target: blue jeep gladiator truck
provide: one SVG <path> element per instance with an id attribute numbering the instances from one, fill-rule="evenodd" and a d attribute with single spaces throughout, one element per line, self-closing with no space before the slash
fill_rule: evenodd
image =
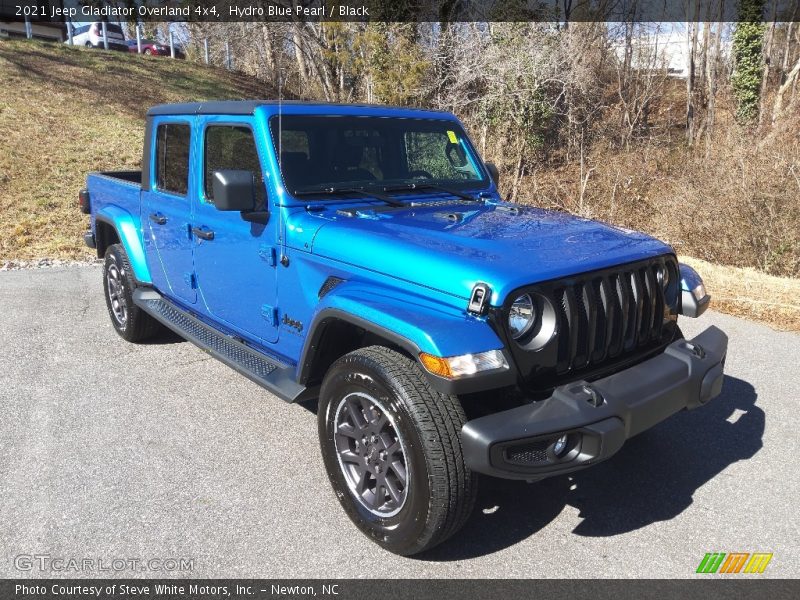
<path id="1" fill-rule="evenodd" d="M 141 342 L 168 327 L 284 400 L 318 402 L 318 428 L 323 460 L 336 496 L 353 522 L 376 542 L 396 554 L 415 554 L 445 540 L 462 526 L 473 508 L 478 477 L 487 476 L 533 481 L 578 470 L 608 459 L 629 439 L 680 410 L 697 408 L 721 393 L 727 341 L 715 326 L 686 341 L 677 324 L 678 315 L 700 316 L 710 299 L 697 272 L 679 263 L 671 247 L 644 234 L 579 217 L 504 202 L 498 194 L 496 167 L 482 161 L 459 121 L 447 112 L 369 106 L 238 101 L 160 105 L 147 112 L 142 171 L 90 173 L 79 202 L 92 223 L 84 241 L 104 259 L 103 286 L 112 326 L 128 342 Z"/>

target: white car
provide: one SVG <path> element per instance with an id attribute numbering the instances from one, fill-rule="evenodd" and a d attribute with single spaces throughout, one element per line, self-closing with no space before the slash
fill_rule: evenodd
<path id="1" fill-rule="evenodd" d="M 73 28 L 72 39 L 73 44 L 93 48 L 104 49 L 103 31 L 101 22 L 93 22 L 91 23 L 76 23 Z M 128 48 L 122 28 L 117 24 L 106 23 L 106 33 L 109 49 L 128 52 Z M 69 39 L 65 43 L 69 44 Z"/>

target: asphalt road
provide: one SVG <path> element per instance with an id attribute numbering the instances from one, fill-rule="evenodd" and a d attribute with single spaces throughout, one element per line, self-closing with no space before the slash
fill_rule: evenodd
<path id="1" fill-rule="evenodd" d="M 723 396 L 698 411 L 681 413 L 631 441 L 610 461 L 578 474 L 531 484 L 484 479 L 476 512 L 459 536 L 419 558 L 399 558 L 368 542 L 345 517 L 328 485 L 318 450 L 315 414 L 307 407 L 286 404 L 186 342 L 169 335 L 150 345 L 128 345 L 110 327 L 101 291 L 100 268 L 93 266 L 0 272 L 0 577 L 71 575 L 96 576 L 109 573 L 64 571 L 20 571 L 15 557 L 32 555 L 99 560 L 193 558 L 193 577 L 691 577 L 705 552 L 774 552 L 764 576 L 799 577 L 798 502 L 800 486 L 797 463 L 800 337 L 713 312 L 681 323 L 687 337 L 714 323 L 731 336 Z M 122 571 L 120 576 L 165 575 Z"/>

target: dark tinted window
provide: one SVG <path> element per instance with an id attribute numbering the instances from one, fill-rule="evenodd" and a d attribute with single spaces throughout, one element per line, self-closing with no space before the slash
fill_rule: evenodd
<path id="1" fill-rule="evenodd" d="M 106 28 L 107 33 L 112 33 L 123 34 L 123 31 L 121 27 L 117 25 L 108 24 L 107 23 Z M 100 32 L 102 32 L 102 26 L 100 26 Z"/>
<path id="2" fill-rule="evenodd" d="M 188 190 L 189 158 L 190 150 L 190 128 L 188 124 L 181 124 L 172 123 L 159 125 L 157 131 L 156 164 L 156 182 L 159 190 L 185 195 Z"/>
<path id="3" fill-rule="evenodd" d="M 406 131 L 404 137 L 406 154 L 409 172 L 415 174 L 429 174 L 438 180 L 458 180 L 477 175 L 469 164 L 462 146 L 451 143 L 446 131 Z"/>
<path id="4" fill-rule="evenodd" d="M 467 188 L 488 183 L 479 166 L 481 160 L 471 151 L 464 132 L 458 123 L 448 120 L 367 117 L 342 117 L 285 115 L 280 119 L 272 117 L 270 126 L 274 144 L 279 156 L 283 179 L 290 192 L 336 187 L 376 187 L 417 183 L 426 183 Z"/>
<path id="5" fill-rule="evenodd" d="M 219 125 L 206 128 L 205 141 L 204 188 L 206 198 L 213 203 L 213 172 L 219 170 L 230 169 L 251 171 L 254 175 L 256 183 L 256 200 L 259 205 L 263 205 L 265 197 L 265 188 L 257 150 L 253 134 L 250 128 L 243 126 Z"/>

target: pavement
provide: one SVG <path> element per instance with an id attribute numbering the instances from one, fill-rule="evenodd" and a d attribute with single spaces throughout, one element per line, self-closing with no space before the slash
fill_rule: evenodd
<path id="1" fill-rule="evenodd" d="M 800 336 L 710 311 L 698 320 L 681 319 L 687 338 L 714 324 L 730 335 L 726 378 L 722 395 L 706 407 L 678 414 L 630 441 L 613 459 L 580 473 L 531 484 L 483 478 L 476 511 L 461 533 L 423 556 L 404 558 L 391 555 L 366 539 L 348 520 L 330 489 L 319 455 L 314 407 L 286 404 L 176 336 L 166 335 L 149 344 L 133 345 L 122 341 L 111 328 L 102 293 L 100 268 L 96 265 L 1 272 L 0 285 L 0 577 L 159 576 L 291 578 L 310 577 L 536 578 L 551 577 L 694 577 L 697 566 L 706 552 L 771 552 L 774 556 L 761 578 L 800 576 L 798 501 L 800 486 L 797 464 Z M 168 559 L 191 561 L 183 572 Z M 129 569 L 130 559 L 155 562 Z"/>

